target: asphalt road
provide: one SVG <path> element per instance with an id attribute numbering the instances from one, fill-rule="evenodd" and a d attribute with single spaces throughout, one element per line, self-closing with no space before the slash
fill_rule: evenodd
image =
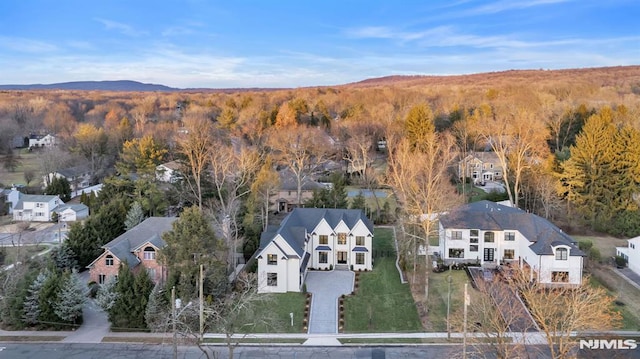
<path id="1" fill-rule="evenodd" d="M 341 359 L 409 359 L 452 358 L 461 357 L 461 346 L 438 345 L 426 347 L 368 347 L 364 348 L 356 347 L 286 347 L 282 346 L 274 347 L 237 347 L 234 353 L 234 358 L 241 359 Z M 158 359 L 173 358 L 173 350 L 171 345 L 147 344 L 74 344 L 58 343 L 20 344 L 0 343 L 0 359 L 33 359 L 37 358 L 56 359 L 102 359 L 111 358 L 128 359 L 151 358 Z M 178 358 L 191 359 L 207 358 L 197 347 L 179 347 Z M 219 354 L 218 358 L 228 358 L 225 347 L 214 347 Z"/>

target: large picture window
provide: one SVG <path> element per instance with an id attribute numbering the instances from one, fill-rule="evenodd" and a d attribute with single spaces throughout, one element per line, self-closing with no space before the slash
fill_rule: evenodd
<path id="1" fill-rule="evenodd" d="M 319 263 L 324 264 L 328 263 L 328 253 L 326 252 L 319 252 Z"/>
<path id="2" fill-rule="evenodd" d="M 515 250 L 513 249 L 505 249 L 503 259 L 507 259 L 511 260 L 514 259 L 515 254 Z"/>
<path id="3" fill-rule="evenodd" d="M 494 232 L 485 232 L 484 235 L 484 242 L 487 243 L 494 243 L 495 241 L 495 236 Z"/>
<path id="4" fill-rule="evenodd" d="M 156 253 L 154 248 L 149 246 L 145 248 L 143 252 L 143 259 L 146 260 L 154 260 L 156 257 Z"/>
<path id="5" fill-rule="evenodd" d="M 553 271 L 552 274 L 552 282 L 561 283 L 565 283 L 569 282 L 569 272 L 563 271 Z"/>
<path id="6" fill-rule="evenodd" d="M 356 264 L 360 265 L 364 265 L 365 263 L 365 254 L 363 253 L 356 253 Z"/>
<path id="7" fill-rule="evenodd" d="M 275 254 L 268 254 L 267 257 L 267 264 L 270 265 L 277 265 L 277 255 Z"/>
<path id="8" fill-rule="evenodd" d="M 449 258 L 464 258 L 464 249 L 458 248 L 450 248 L 449 251 Z"/>
<path id="9" fill-rule="evenodd" d="M 267 273 L 267 286 L 277 286 L 277 280 L 278 276 L 277 273 Z"/>
<path id="10" fill-rule="evenodd" d="M 346 243 L 347 233 L 338 233 L 338 239 L 337 244 L 340 245 L 345 245 Z"/>

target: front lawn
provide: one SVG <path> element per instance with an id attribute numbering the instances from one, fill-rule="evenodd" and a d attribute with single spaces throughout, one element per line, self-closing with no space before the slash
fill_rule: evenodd
<path id="1" fill-rule="evenodd" d="M 451 277 L 450 315 L 452 315 L 463 308 L 464 288 L 464 284 L 470 282 L 465 270 L 452 270 L 439 273 L 431 272 L 429 279 L 429 300 L 428 307 L 429 309 L 428 316 L 432 331 L 442 332 L 447 330 L 447 304 L 449 289 L 449 277 Z M 468 290 L 470 297 L 474 289 L 469 283 Z"/>
<path id="2" fill-rule="evenodd" d="M 361 332 L 412 332 L 421 331 L 422 328 L 414 302 L 411 295 L 409 285 L 400 283 L 400 276 L 395 265 L 395 255 L 387 255 L 394 253 L 393 231 L 389 229 L 383 229 L 377 228 L 375 232 L 373 244 L 374 253 L 381 253 L 388 256 L 375 258 L 373 272 L 359 272 L 359 285 L 355 295 L 349 296 L 345 299 L 345 326 L 344 331 L 352 333 Z"/>
<path id="3" fill-rule="evenodd" d="M 270 300 L 264 309 L 269 311 L 271 319 L 267 325 L 259 325 L 252 329 L 253 332 L 260 333 L 301 333 L 303 330 L 303 317 L 305 302 L 305 294 L 292 292 L 284 293 L 269 294 Z M 294 314 L 293 326 L 291 326 L 290 312 Z"/>
<path id="4" fill-rule="evenodd" d="M 638 315 L 640 308 L 640 291 L 621 278 L 610 269 L 605 267 L 594 268 L 589 279 L 589 284 L 595 287 L 602 287 L 606 288 L 610 295 L 616 297 L 616 305 L 615 310 L 619 312 L 622 317 L 621 329 L 626 330 L 631 330 L 635 331 L 640 330 L 640 319 Z"/>

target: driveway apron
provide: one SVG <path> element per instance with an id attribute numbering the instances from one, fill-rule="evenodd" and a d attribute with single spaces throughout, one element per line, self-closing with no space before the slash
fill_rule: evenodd
<path id="1" fill-rule="evenodd" d="M 338 330 L 337 322 L 338 314 L 338 298 L 344 294 L 349 294 L 353 291 L 354 273 L 350 271 L 336 270 L 327 272 L 321 271 L 309 271 L 305 282 L 308 290 L 312 295 L 309 329 L 309 334 L 335 334 Z"/>

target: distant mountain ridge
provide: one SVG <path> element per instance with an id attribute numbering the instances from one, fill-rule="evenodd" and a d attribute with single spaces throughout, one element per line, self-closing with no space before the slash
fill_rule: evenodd
<path id="1" fill-rule="evenodd" d="M 178 91 L 181 89 L 169 87 L 164 85 L 144 83 L 128 80 L 117 80 L 113 81 L 80 81 L 59 83 L 47 84 L 34 84 L 18 85 L 14 84 L 0 85 L 0 90 L 82 90 L 89 91 L 93 90 L 102 91 L 131 91 L 135 92 L 142 91 L 159 91 L 163 92 Z"/>

